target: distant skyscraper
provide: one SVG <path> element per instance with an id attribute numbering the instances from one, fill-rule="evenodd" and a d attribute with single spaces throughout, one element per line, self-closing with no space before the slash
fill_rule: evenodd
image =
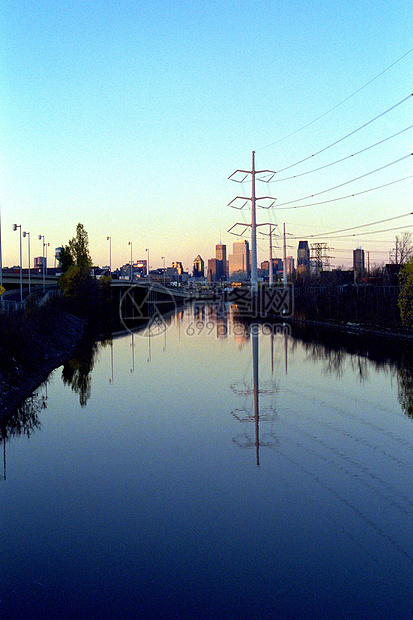
<path id="1" fill-rule="evenodd" d="M 282 275 L 283 267 L 283 262 L 281 258 L 274 258 L 272 259 L 273 267 L 273 275 L 276 276 L 281 273 Z M 268 260 L 261 262 L 261 269 L 265 271 L 267 276 L 268 274 L 269 276 L 269 261 Z"/>
<path id="2" fill-rule="evenodd" d="M 202 258 L 201 258 L 199 254 L 194 260 L 193 265 L 193 277 L 198 278 L 203 278 L 204 276 L 204 262 Z"/>
<path id="3" fill-rule="evenodd" d="M 250 256 L 249 245 L 248 241 L 244 240 L 245 241 L 238 241 L 233 243 L 233 254 L 229 254 L 229 275 L 231 276 L 237 274 L 241 275 L 250 276 Z"/>
<path id="4" fill-rule="evenodd" d="M 213 258 L 208 260 L 207 278 L 208 282 L 214 282 L 218 280 L 217 274 L 219 265 L 219 261 L 216 260 L 218 259 Z"/>
<path id="5" fill-rule="evenodd" d="M 179 275 L 182 275 L 184 270 L 183 267 L 182 262 L 178 261 L 173 261 L 172 264 L 172 268 L 176 268 Z"/>
<path id="6" fill-rule="evenodd" d="M 353 262 L 354 276 L 355 280 L 359 280 L 364 274 L 365 268 L 364 255 L 364 251 L 362 248 L 358 248 L 353 251 Z"/>
<path id="7" fill-rule="evenodd" d="M 222 280 L 227 278 L 227 264 L 226 249 L 226 245 L 222 244 L 216 244 L 216 258 L 220 264 L 217 268 L 217 279 Z"/>
<path id="8" fill-rule="evenodd" d="M 301 240 L 299 242 L 297 254 L 297 267 L 303 266 L 308 269 L 310 260 L 310 253 L 308 241 Z"/>

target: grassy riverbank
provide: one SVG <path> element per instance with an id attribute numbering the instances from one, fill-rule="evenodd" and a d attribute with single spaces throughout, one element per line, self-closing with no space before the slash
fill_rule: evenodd
<path id="1" fill-rule="evenodd" d="M 9 415 L 18 404 L 55 368 L 61 365 L 69 358 L 84 332 L 86 321 L 71 314 L 67 310 L 62 299 L 39 308 L 35 306 L 29 307 L 24 311 L 8 315 L 2 315 L 0 325 L 0 418 Z"/>

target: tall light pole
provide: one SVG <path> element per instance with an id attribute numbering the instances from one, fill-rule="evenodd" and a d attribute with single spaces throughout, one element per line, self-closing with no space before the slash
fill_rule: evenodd
<path id="1" fill-rule="evenodd" d="M 150 279 L 150 271 L 149 256 L 150 258 L 149 252 L 149 248 L 146 248 L 145 250 L 148 254 L 147 268 L 147 272 L 148 282 Z"/>
<path id="2" fill-rule="evenodd" d="M 30 259 L 31 261 L 30 252 L 30 232 L 25 232 L 25 231 L 21 234 L 23 234 L 23 237 L 28 237 L 28 278 L 29 292 L 29 296 L 31 292 L 31 283 L 30 264 Z"/>
<path id="3" fill-rule="evenodd" d="M 163 273 L 164 287 L 166 283 L 166 273 L 165 262 L 165 258 L 163 255 L 161 258 L 163 261 Z"/>
<path id="4" fill-rule="evenodd" d="M 43 294 L 45 291 L 45 263 L 44 250 L 45 246 L 44 235 L 40 235 L 39 233 L 38 238 L 40 240 L 42 240 L 42 263 L 43 283 Z"/>
<path id="5" fill-rule="evenodd" d="M 47 277 L 47 249 L 50 245 L 50 243 L 46 243 L 44 244 L 45 248 L 45 274 Z"/>
<path id="6" fill-rule="evenodd" d="M 22 276 L 22 236 L 21 225 L 13 224 L 13 230 L 16 231 L 19 227 L 20 237 L 20 300 L 22 303 L 23 299 L 23 295 Z"/>
<path id="7" fill-rule="evenodd" d="M 128 245 L 130 245 L 131 250 L 130 265 L 130 281 L 132 281 L 133 277 L 133 270 L 132 253 L 132 242 L 130 241 L 129 240 Z"/>
<path id="8" fill-rule="evenodd" d="M 112 269 L 111 268 L 111 254 L 112 256 L 111 249 L 111 236 L 107 236 L 107 240 L 109 241 L 109 254 L 110 262 L 109 260 L 110 276 L 111 276 Z"/>

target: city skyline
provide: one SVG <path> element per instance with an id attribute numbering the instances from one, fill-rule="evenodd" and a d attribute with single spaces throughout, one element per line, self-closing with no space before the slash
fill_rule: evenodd
<path id="1" fill-rule="evenodd" d="M 354 266 L 354 252 L 359 251 L 369 257 L 368 261 L 370 268 L 381 267 L 394 261 L 394 248 L 388 253 L 386 258 L 381 264 L 370 261 L 370 251 L 359 246 L 355 248 L 350 248 L 346 260 L 339 264 L 330 260 L 326 261 L 324 265 L 325 270 L 338 269 L 352 270 Z M 161 257 L 159 261 L 155 258 L 155 264 L 151 258 L 150 270 L 162 269 L 173 266 L 177 261 L 183 265 L 184 272 L 192 273 L 194 264 L 199 258 L 207 265 L 208 261 L 217 259 L 207 252 L 205 260 L 199 252 L 188 265 L 178 260 L 180 252 L 172 252 L 173 258 L 168 262 L 165 257 Z M 57 251 L 60 247 L 53 247 L 49 242 L 46 256 L 41 256 L 43 240 L 39 242 L 40 253 L 30 253 L 31 269 L 39 268 L 42 263 L 43 259 L 47 260 L 47 268 L 57 267 Z M 288 245 L 287 262 L 291 260 L 299 267 L 300 248 L 303 243 L 307 243 L 308 249 L 308 261 L 313 260 L 310 247 L 307 240 L 296 241 L 296 246 Z M 130 244 L 122 264 L 112 264 L 112 272 L 118 271 L 126 265 L 130 265 Z M 258 252 L 257 268 L 261 269 L 261 263 L 268 262 L 269 257 L 268 250 Z M 226 248 L 220 251 L 227 257 L 225 262 L 228 266 L 230 254 L 226 254 L 228 245 L 220 242 L 214 245 L 216 254 L 218 254 L 218 248 Z M 147 265 L 147 258 L 139 258 L 140 254 L 135 256 L 135 251 L 132 255 L 134 266 Z M 273 261 L 283 261 L 283 253 L 281 248 L 276 246 L 273 250 Z M 28 267 L 28 248 L 23 247 L 23 270 Z M 247 242 L 249 247 L 249 241 L 243 238 L 232 239 L 232 246 Z M 99 268 L 109 268 L 109 256 L 108 260 L 99 265 L 93 260 L 93 266 Z M 12 264 L 6 264 L 3 259 L 3 268 L 7 269 L 19 266 L 19 261 Z M 16 240 L 19 250 L 19 239 L 16 235 Z M 249 248 L 249 258 L 251 253 Z"/>
<path id="2" fill-rule="evenodd" d="M 80 221 L 89 233 L 91 255 L 98 266 L 109 263 L 108 235 L 112 241 L 112 264 L 123 265 L 128 259 L 128 241 L 132 241 L 138 259 L 150 248 L 151 267 L 181 259 L 187 270 L 198 253 L 207 260 L 218 240 L 229 246 L 234 238 L 226 232 L 237 221 L 249 222 L 250 215 L 227 206 L 240 190 L 247 195 L 250 189 L 230 182 L 227 177 L 237 168 L 250 170 L 252 149 L 256 151 L 257 169 L 278 170 L 275 180 L 262 190 L 278 198 L 273 212 L 258 210 L 257 223 L 271 220 L 297 240 L 326 241 L 332 249 L 333 264 L 351 266 L 354 246 L 370 252 L 370 263 L 386 263 L 396 234 L 410 227 L 412 207 L 411 134 L 411 76 L 413 65 L 411 30 L 413 7 L 404 0 L 395 6 L 361 4 L 351 7 L 304 2 L 297 6 L 251 2 L 194 6 L 181 0 L 172 6 L 160 0 L 137 5 L 121 0 L 116 6 L 104 0 L 93 12 L 81 2 L 6 2 L 0 8 L 0 61 L 4 67 L 1 162 L 3 171 L 1 196 L 3 265 L 18 264 L 18 239 L 11 226 L 16 223 L 32 234 L 32 256 L 42 254 L 36 236 L 43 235 L 52 248 L 68 243 Z M 267 258 L 267 241 L 258 239 L 258 264 Z M 366 235 L 365 223 L 385 221 L 370 228 L 383 232 Z"/>

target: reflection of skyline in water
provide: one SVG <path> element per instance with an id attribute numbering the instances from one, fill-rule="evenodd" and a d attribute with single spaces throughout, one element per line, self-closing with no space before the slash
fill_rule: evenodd
<path id="1" fill-rule="evenodd" d="M 21 586 L 17 610 L 57 617 L 68 601 L 78 618 L 103 609 L 112 617 L 132 617 L 138 603 L 142 617 L 166 617 L 172 608 L 184 617 L 189 599 L 194 616 L 212 616 L 218 608 L 222 616 L 255 617 L 267 610 L 272 617 L 333 617 L 361 617 L 367 609 L 379 617 L 410 617 L 413 567 L 413 493 L 411 489 L 413 438 L 412 421 L 400 413 L 398 388 L 408 392 L 411 358 L 401 355 L 389 361 L 372 351 L 359 357 L 351 346 L 271 333 L 268 325 L 244 324 L 227 309 L 208 306 L 191 311 L 187 308 L 171 319 L 167 332 L 149 337 L 136 333 L 116 336 L 81 357 L 88 381 L 76 375 L 75 386 L 93 386 L 84 407 L 79 393 L 61 381 L 61 368 L 50 379 L 46 412 L 39 410 L 28 439 L 7 433 L 7 482 L 1 483 L 4 578 L 0 590 L 3 611 L 14 610 L 13 583 Z"/>

